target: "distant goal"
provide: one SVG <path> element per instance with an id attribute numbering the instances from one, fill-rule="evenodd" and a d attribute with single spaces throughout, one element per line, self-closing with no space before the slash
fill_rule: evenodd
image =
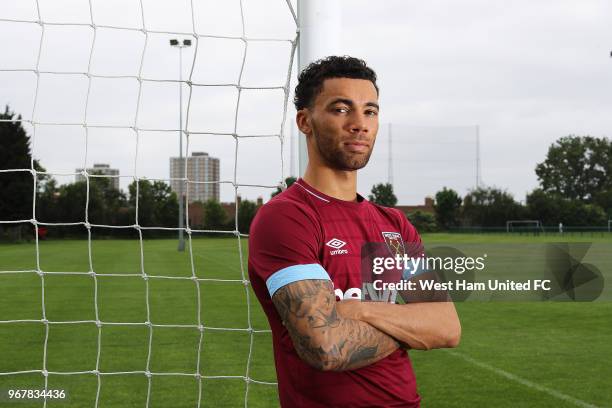
<path id="1" fill-rule="evenodd" d="M 506 223 L 506 233 L 519 232 L 532 232 L 537 233 L 544 232 L 544 229 L 540 220 L 508 220 Z"/>

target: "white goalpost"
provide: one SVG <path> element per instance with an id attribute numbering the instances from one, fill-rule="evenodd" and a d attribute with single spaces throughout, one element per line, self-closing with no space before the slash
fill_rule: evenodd
<path id="1" fill-rule="evenodd" d="M 298 14 L 299 38 L 298 61 L 298 73 L 310 63 L 326 56 L 339 54 L 341 46 L 340 39 L 341 16 L 340 15 L 340 4 L 338 0 L 298 0 Z M 298 145 L 299 177 L 303 176 L 307 165 L 308 160 L 306 144 L 306 139 L 302 134 L 298 134 L 299 140 Z"/>
<path id="2" fill-rule="evenodd" d="M 506 223 L 506 232 L 510 233 L 511 232 L 518 232 L 516 231 L 523 232 L 527 231 L 530 232 L 544 232 L 542 224 L 539 220 L 508 220 Z"/>
<path id="3" fill-rule="evenodd" d="M 28 73 L 34 75 L 35 85 L 32 96 L 32 110 L 26 118 L 11 120 L 29 126 L 32 143 L 36 147 L 38 133 L 42 127 L 51 125 L 64 128 L 83 128 L 85 136 L 85 155 L 81 175 L 85 179 L 87 190 L 83 219 L 73 223 L 46 222 L 37 219 L 36 193 L 43 176 L 77 176 L 77 173 L 38 172 L 33 154 L 29 168 L 0 169 L 0 174 L 26 173 L 32 176 L 32 216 L 24 219 L 0 221 L 0 226 L 32 225 L 34 232 L 34 269 L 0 270 L 0 276 L 38 276 L 40 280 L 40 319 L 0 318 L 0 326 L 25 323 L 39 325 L 44 332 L 43 357 L 38 368 L 6 371 L 0 370 L 0 383 L 24 375 L 39 374 L 44 378 L 44 390 L 51 388 L 50 377 L 88 375 L 96 380 L 94 406 L 98 407 L 105 378 L 117 375 L 142 375 L 146 380 L 146 407 L 151 405 L 153 377 L 191 377 L 197 381 L 197 408 L 206 401 L 202 384 L 208 380 L 244 380 L 244 407 L 249 405 L 249 384 L 276 386 L 275 382 L 252 377 L 254 334 L 271 332 L 253 327 L 252 310 L 253 301 L 245 264 L 246 256 L 242 243 L 249 235 L 240 232 L 238 200 L 241 188 L 265 188 L 271 191 L 284 184 L 283 151 L 294 56 L 300 42 L 299 67 L 338 48 L 331 40 L 340 36 L 329 34 L 338 28 L 339 3 L 328 0 L 312 0 L 298 1 L 298 10 L 294 10 L 291 0 L 275 0 L 287 6 L 289 17 L 299 29 L 293 38 L 250 37 L 247 33 L 243 1 L 239 1 L 240 35 L 208 34 L 198 24 L 192 1 L 189 18 L 192 30 L 181 32 L 152 29 L 148 26 L 148 10 L 142 0 L 137 2 L 142 19 L 135 27 L 98 24 L 96 10 L 90 1 L 84 1 L 88 8 L 89 21 L 46 21 L 45 9 L 36 0 L 36 18 L 6 17 L 0 9 L 0 23 L 41 28 L 32 66 L 6 66 L 0 58 L 0 73 Z M 184 158 L 192 151 L 194 135 L 215 135 L 231 138 L 233 144 L 232 155 L 234 159 L 233 173 L 217 181 L 201 181 L 190 178 L 185 160 L 183 177 L 160 180 L 166 182 L 179 182 L 185 187 L 194 184 L 206 185 L 214 183 L 232 187 L 235 201 L 233 230 L 199 229 L 190 224 L 189 207 L 185 206 L 185 225 L 174 228 L 140 225 L 139 180 L 155 180 L 139 174 L 139 153 L 145 132 L 180 132 L 185 139 Z M 48 365 L 48 344 L 50 327 L 77 324 L 92 324 L 97 330 L 95 366 L 88 370 L 70 372 L 54 371 Z M 76 272 L 48 271 L 41 264 L 39 234 L 41 227 L 81 226 L 86 230 L 88 269 Z M 130 225 L 95 224 L 91 219 L 90 184 L 93 177 L 128 178 L 136 182 L 135 217 Z M 48 315 L 45 298 L 47 279 L 58 276 L 90 277 L 94 289 L 93 320 L 70 321 L 53 321 Z M 138 235 L 140 273 L 101 273 L 96 270 L 92 242 L 92 228 L 131 229 Z M 88 155 L 92 152 L 90 144 L 91 134 L 95 129 L 130 133 L 136 141 L 132 175 L 105 176 L 87 172 Z M 141 278 L 145 289 L 146 321 L 120 322 L 105 321 L 100 314 L 99 286 L 102 275 L 104 279 Z M 103 371 L 101 354 L 103 331 L 110 326 L 142 327 L 149 334 L 146 343 L 146 363 L 139 371 Z M 141 35 L 143 42 L 136 75 L 97 74 L 94 69 L 94 47 L 101 30 L 118 31 Z M 90 30 L 92 41 L 88 50 L 87 70 L 76 72 L 41 69 L 41 60 L 47 46 L 46 32 L 51 27 L 76 28 Z M 192 276 L 183 277 L 158 275 L 147 269 L 142 235 L 148 231 L 184 231 Z M 196 293 L 197 322 L 193 324 L 158 324 L 150 313 L 151 282 L 157 280 L 191 282 Z M 119 82 L 132 80 L 136 90 L 135 114 L 131 123 L 120 125 L 113 123 L 92 123 L 88 115 L 91 107 L 92 83 L 96 78 Z M 243 287 L 247 314 L 246 327 L 208 327 L 201 315 L 202 303 L 200 286 L 209 282 L 221 282 Z M 193 238 L 196 233 L 235 237 L 241 277 L 237 279 L 205 278 L 195 272 Z M 49 121 L 40 108 L 41 76 L 50 79 L 71 76 L 86 78 L 86 96 L 81 119 L 72 121 Z M 187 64 L 190 68 L 188 77 L 178 80 L 173 77 L 151 78 L 144 73 L 145 56 L 155 36 L 187 36 L 194 41 L 194 56 Z M 154 350 L 153 332 L 163 329 L 191 329 L 198 333 L 195 368 L 192 372 L 156 372 L 151 363 Z M 221 375 L 203 372 L 202 350 L 208 332 L 240 332 L 248 334 L 248 353 L 244 372 L 239 375 Z M 202 83 L 197 77 L 196 59 L 201 51 L 198 44 L 206 39 L 241 42 L 243 49 L 236 83 Z M 139 121 L 145 99 L 142 88 L 146 84 L 178 85 L 186 88 L 184 129 L 172 124 L 158 127 L 143 127 Z M 245 141 L 271 139 L 278 141 L 282 179 L 265 184 L 240 183 L 238 164 L 239 150 Z M 282 113 L 276 118 L 278 125 L 275 132 L 258 134 L 240 131 L 239 113 L 247 92 L 277 91 L 282 94 Z M 245 85 L 243 81 L 251 47 L 260 43 L 288 45 L 290 50 L 278 85 Z M 203 89 L 217 89 L 221 87 L 232 89 L 237 95 L 232 109 L 233 127 L 225 132 L 199 125 L 196 119 L 200 113 L 194 101 L 195 93 Z M 305 166 L 305 149 L 300 148 L 300 174 Z M 279 60 L 266 59 L 270 67 L 279 65 Z M 185 203 L 189 202 L 189 188 L 185 188 Z M 240 166 L 242 172 L 248 167 L 251 163 Z M 31 92 L 27 86 L 22 92 Z M 57 95 L 59 104 L 63 95 Z"/>

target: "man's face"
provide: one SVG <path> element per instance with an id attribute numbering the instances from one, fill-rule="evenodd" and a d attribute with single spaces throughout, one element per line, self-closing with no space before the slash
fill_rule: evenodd
<path id="1" fill-rule="evenodd" d="M 378 129 L 378 113 L 379 109 L 377 92 L 372 82 L 368 80 L 343 78 L 332 78 L 324 81 L 322 90 L 316 97 L 312 107 L 304 109 L 303 118 L 298 115 L 298 122 L 302 131 L 312 139 L 310 143 L 314 144 L 311 153 L 317 154 L 324 164 L 334 169 L 348 171 L 361 169 L 367 164 L 373 149 Z"/>

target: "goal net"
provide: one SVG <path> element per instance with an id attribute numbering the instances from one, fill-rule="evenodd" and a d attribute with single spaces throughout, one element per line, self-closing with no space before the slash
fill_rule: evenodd
<path id="1" fill-rule="evenodd" d="M 28 166 L 8 168 L 0 162 L 0 176 L 5 180 L 28 178 L 29 197 L 16 205 L 28 216 L 0 218 L 2 229 L 22 226 L 33 241 L 20 244 L 0 244 L 0 390 L 14 388 L 64 391 L 75 406 L 205 406 L 268 405 L 262 400 L 276 395 L 270 331 L 252 293 L 246 270 L 246 237 L 241 221 L 240 200 L 268 197 L 285 179 L 283 152 L 287 108 L 297 40 L 295 11 L 291 1 L 144 1 L 31 0 L 4 4 L 0 11 L 0 90 L 1 103 L 20 115 L 1 120 L 21 125 L 30 137 L 32 157 Z M 180 223 L 158 225 L 150 203 L 159 199 L 151 190 L 169 193 L 170 184 L 181 185 L 184 193 L 186 252 L 176 253 L 176 240 L 159 238 L 177 235 Z M 218 191 L 216 199 L 227 204 L 231 225 L 209 228 L 194 224 L 190 196 L 201 191 Z M 183 176 L 170 177 L 168 160 L 179 156 L 179 133 L 183 140 L 181 156 L 194 158 L 204 152 L 219 160 L 218 176 L 204 179 L 188 168 L 188 160 L 182 160 Z M 129 196 L 129 206 L 104 219 L 99 210 L 105 203 L 92 197 L 100 179 Z M 57 186 L 48 199 L 58 203 L 56 214 L 41 216 L 41 190 L 53 180 Z M 184 48 L 171 47 L 169 41 L 176 39 Z M 183 61 L 179 74 L 179 52 Z"/>
<path id="2" fill-rule="evenodd" d="M 539 220 L 508 220 L 506 223 L 506 230 L 508 233 L 513 232 L 534 232 L 538 233 L 540 232 L 544 232 L 543 226 Z"/>

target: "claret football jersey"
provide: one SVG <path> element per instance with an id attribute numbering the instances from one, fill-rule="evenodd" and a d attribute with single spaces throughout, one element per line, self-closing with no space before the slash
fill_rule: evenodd
<path id="1" fill-rule="evenodd" d="M 266 314 L 271 327 L 280 402 L 283 407 L 331 408 L 330 407 L 418 407 L 420 400 L 412 367 L 406 351 L 400 348 L 380 361 L 360 369 L 338 372 L 317 370 L 300 359 L 271 299 L 276 290 L 287 284 L 306 279 L 327 279 L 332 281 L 337 300 L 361 298 L 361 246 L 369 242 L 385 242 L 385 235 L 394 234 L 406 242 L 421 242 L 417 232 L 400 211 L 375 205 L 359 195 L 356 201 L 344 201 L 322 194 L 301 179 L 260 208 L 251 226 L 249 242 L 249 275 L 254 291 Z"/>

